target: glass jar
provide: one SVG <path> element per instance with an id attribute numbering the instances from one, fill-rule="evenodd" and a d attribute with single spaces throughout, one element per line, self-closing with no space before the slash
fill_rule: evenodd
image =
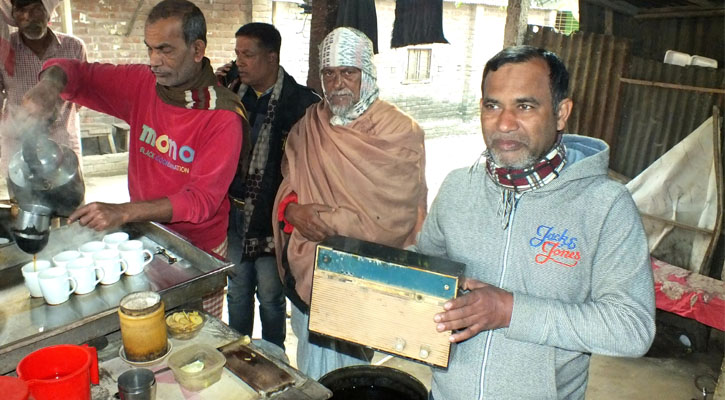
<path id="1" fill-rule="evenodd" d="M 167 354 L 167 332 L 164 317 L 165 307 L 160 295 L 152 291 L 142 291 L 128 294 L 121 299 L 118 313 L 125 356 L 127 360 L 134 362 L 145 362 L 155 360 Z"/>

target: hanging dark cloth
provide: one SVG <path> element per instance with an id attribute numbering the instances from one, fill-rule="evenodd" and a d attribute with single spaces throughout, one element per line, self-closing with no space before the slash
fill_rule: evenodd
<path id="1" fill-rule="evenodd" d="M 443 0 L 396 0 L 395 18 L 391 42 L 391 48 L 396 48 L 411 45 L 434 43 L 448 43 L 443 34 L 442 22 L 443 14 Z"/>
<path id="2" fill-rule="evenodd" d="M 374 53 L 378 54 L 378 44 L 377 21 L 376 9 L 374 0 L 341 0 L 339 4 L 336 23 L 336 27 L 349 27 L 357 29 L 366 34 L 373 44 Z"/>

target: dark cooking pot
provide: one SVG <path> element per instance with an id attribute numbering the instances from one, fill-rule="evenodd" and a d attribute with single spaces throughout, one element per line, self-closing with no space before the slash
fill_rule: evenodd
<path id="1" fill-rule="evenodd" d="M 332 371 L 320 378 L 319 382 L 333 392 L 332 400 L 426 400 L 428 396 L 428 391 L 420 381 L 411 375 L 397 369 L 382 366 L 360 365 L 342 368 Z"/>

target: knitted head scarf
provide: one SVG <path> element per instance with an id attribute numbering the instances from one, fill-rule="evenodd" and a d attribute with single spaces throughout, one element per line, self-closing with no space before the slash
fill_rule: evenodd
<path id="1" fill-rule="evenodd" d="M 376 81 L 377 77 L 376 69 L 373 63 L 373 47 L 371 42 L 364 33 L 355 29 L 346 27 L 340 27 L 329 33 L 320 45 L 320 77 L 322 81 L 322 70 L 327 67 L 352 66 L 362 70 L 360 97 L 357 103 L 343 115 L 334 115 L 329 122 L 333 125 L 347 125 L 364 113 L 371 104 L 377 99 L 379 92 Z M 323 93 L 327 100 L 327 94 L 323 84 Z"/>

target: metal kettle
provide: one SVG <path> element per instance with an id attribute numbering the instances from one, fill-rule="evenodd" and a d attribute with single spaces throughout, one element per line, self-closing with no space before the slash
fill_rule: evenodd
<path id="1" fill-rule="evenodd" d="M 12 201 L 17 204 L 19 210 L 13 221 L 11 231 L 18 247 L 25 252 L 34 254 L 42 250 L 48 242 L 51 217 L 57 216 L 68 216 L 84 201 L 85 187 L 76 154 L 69 147 L 60 145 L 47 137 L 47 133 L 29 137 L 24 140 L 19 151 L 12 156 L 8 165 L 8 190 Z"/>

